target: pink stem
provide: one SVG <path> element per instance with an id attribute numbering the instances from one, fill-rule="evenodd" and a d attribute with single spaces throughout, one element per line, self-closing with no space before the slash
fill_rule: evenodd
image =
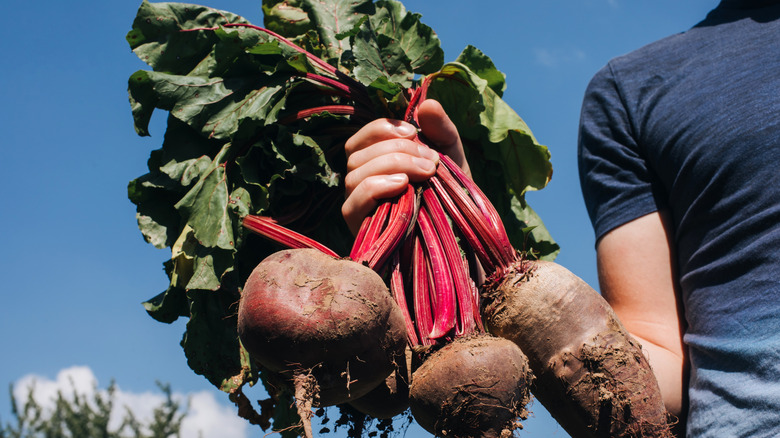
<path id="1" fill-rule="evenodd" d="M 429 214 L 435 233 L 439 236 L 444 252 L 445 257 L 451 269 L 455 293 L 457 299 L 458 323 L 456 335 L 460 336 L 471 333 L 475 330 L 474 310 L 478 305 L 473 296 L 471 287 L 472 283 L 468 271 L 468 265 L 462 255 L 452 228 L 447 220 L 446 214 L 433 189 L 427 187 L 423 192 L 424 205 L 425 211 Z"/>
<path id="2" fill-rule="evenodd" d="M 431 272 L 433 281 L 433 304 L 434 324 L 429 335 L 433 339 L 439 339 L 444 337 L 455 327 L 456 321 L 455 312 L 456 298 L 452 275 L 450 268 L 450 261 L 446 258 L 441 241 L 437 234 L 427 209 L 421 209 L 418 215 L 418 225 L 427 250 L 427 254 L 430 261 Z"/>
<path id="3" fill-rule="evenodd" d="M 431 314 L 430 291 L 430 280 L 428 260 L 425 255 L 418 233 L 415 233 L 414 240 L 412 261 L 413 269 L 413 280 L 412 284 L 413 288 L 414 308 L 416 325 L 420 338 L 421 345 L 428 346 L 433 344 L 430 335 L 433 324 L 433 319 Z"/>
<path id="4" fill-rule="evenodd" d="M 397 250 L 393 255 L 391 265 L 392 266 L 390 284 L 390 288 L 396 302 L 399 306 L 404 316 L 408 341 L 411 346 L 419 345 L 419 341 L 415 329 L 409 310 L 408 304 L 406 300 L 406 296 L 399 252 Z"/>
<path id="5" fill-rule="evenodd" d="M 335 258 L 340 257 L 335 252 L 318 242 L 308 237 L 280 225 L 273 219 L 268 217 L 253 215 L 246 215 L 242 222 L 243 226 L 251 231 L 267 238 L 288 248 L 313 248 L 322 252 Z"/>

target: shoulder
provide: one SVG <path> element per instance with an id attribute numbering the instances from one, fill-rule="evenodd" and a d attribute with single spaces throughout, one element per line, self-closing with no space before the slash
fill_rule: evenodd
<path id="1" fill-rule="evenodd" d="M 641 124 L 646 114 L 658 99 L 659 95 L 667 92 L 677 84 L 685 81 L 687 76 L 701 74 L 702 67 L 710 64 L 704 49 L 707 37 L 701 34 L 697 27 L 687 31 L 665 37 L 625 54 L 613 58 L 600 69 L 591 79 L 585 91 L 582 111 L 585 118 L 600 117 L 603 112 L 617 113 L 609 118 L 620 117 L 616 120 L 631 126 L 632 130 L 640 128 L 635 124 Z"/>
<path id="2" fill-rule="evenodd" d="M 594 75 L 590 86 L 598 86 L 607 83 L 613 83 L 619 88 L 625 87 L 640 86 L 656 76 L 665 74 L 676 69 L 681 65 L 691 62 L 691 58 L 695 58 L 704 43 L 695 31 L 687 31 L 671 35 L 643 46 L 630 52 L 613 58 Z"/>

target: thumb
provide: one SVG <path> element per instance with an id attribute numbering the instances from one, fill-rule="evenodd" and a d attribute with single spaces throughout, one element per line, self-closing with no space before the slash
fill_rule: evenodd
<path id="1" fill-rule="evenodd" d="M 431 99 L 426 99 L 419 106 L 417 110 L 417 118 L 423 135 L 431 142 L 433 147 L 440 152 L 448 156 L 470 176 L 470 172 L 460 137 L 454 124 L 449 118 L 441 105 L 438 101 Z"/>

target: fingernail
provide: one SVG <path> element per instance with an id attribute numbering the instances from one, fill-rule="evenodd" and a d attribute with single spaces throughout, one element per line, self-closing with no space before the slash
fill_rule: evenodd
<path id="1" fill-rule="evenodd" d="M 399 123 L 399 124 L 395 126 L 395 131 L 399 134 L 406 137 L 414 135 L 417 131 L 415 127 L 410 124 L 406 123 Z"/>
<path id="2" fill-rule="evenodd" d="M 412 159 L 415 165 L 416 165 L 423 170 L 427 172 L 429 172 L 434 170 L 436 166 L 435 162 L 425 158 L 413 157 Z"/>
<path id="3" fill-rule="evenodd" d="M 419 154 L 423 157 L 435 162 L 438 162 L 439 158 L 439 157 L 438 153 L 429 147 L 423 145 L 419 145 L 418 148 Z"/>

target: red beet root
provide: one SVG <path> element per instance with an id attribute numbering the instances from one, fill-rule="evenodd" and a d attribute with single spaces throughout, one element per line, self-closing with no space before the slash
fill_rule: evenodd
<path id="1" fill-rule="evenodd" d="M 508 340 L 483 334 L 470 337 L 459 338 L 434 353 L 414 372 L 410 393 L 410 403 L 412 414 L 421 426 L 437 436 L 458 437 L 500 437 L 511 436 L 512 431 L 519 426 L 518 421 L 526 416 L 525 406 L 530 399 L 530 383 L 533 379 L 526 357 L 516 345 Z"/>
<path id="2" fill-rule="evenodd" d="M 395 363 L 403 360 L 406 341 L 404 318 L 381 278 L 372 270 L 358 263 L 334 258 L 315 249 L 294 249 L 280 251 L 263 260 L 252 272 L 243 290 L 238 312 L 238 333 L 243 344 L 254 360 L 274 372 L 295 376 L 296 393 L 314 405 L 325 406 L 343 403 L 362 396 L 379 385 L 396 368 Z M 297 397 L 298 404 L 308 402 Z"/>
<path id="3" fill-rule="evenodd" d="M 397 369 L 375 388 L 364 396 L 349 402 L 351 406 L 360 412 L 378 419 L 388 419 L 401 414 L 409 408 L 409 386 L 411 379 L 411 375 L 409 371 L 412 366 L 411 362 L 412 358 L 411 350 L 407 350 L 407 354 L 406 361 L 399 361 Z"/>
<path id="4" fill-rule="evenodd" d="M 378 386 L 363 397 L 350 401 L 349 404 L 358 411 L 374 418 L 381 419 L 389 419 L 401 414 L 409 408 L 409 400 L 408 396 L 409 390 L 407 378 L 397 371 L 389 376 Z"/>
<path id="5" fill-rule="evenodd" d="M 552 262 L 528 261 L 517 265 L 485 287 L 484 320 L 491 333 L 512 340 L 526 352 L 535 376 L 534 394 L 570 435 L 579 437 L 670 437 L 671 433 L 657 382 L 638 344 L 632 339 L 603 298 L 581 279 L 560 265 Z"/>

